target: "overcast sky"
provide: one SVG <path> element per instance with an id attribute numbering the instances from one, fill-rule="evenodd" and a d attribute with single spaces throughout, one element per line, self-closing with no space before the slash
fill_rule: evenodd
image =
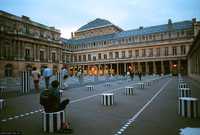
<path id="1" fill-rule="evenodd" d="M 150 26 L 162 24 L 165 24 L 170 17 L 172 22 L 186 20 L 190 20 L 193 18 L 197 18 L 198 21 L 200 21 L 200 0 L 0 0 L 0 10 L 6 11 L 13 14 L 20 16 L 24 15 L 30 17 L 34 21 L 50 26 L 55 26 L 56 28 L 61 30 L 62 37 L 69 38 L 71 34 L 70 33 L 75 31 L 83 25 L 97 18 L 101 18 L 106 19 L 125 30 L 134 29 L 140 26 Z"/>

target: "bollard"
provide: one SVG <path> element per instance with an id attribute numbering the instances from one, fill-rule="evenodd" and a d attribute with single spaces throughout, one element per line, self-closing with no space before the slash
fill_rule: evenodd
<path id="1" fill-rule="evenodd" d="M 101 104 L 105 106 L 110 106 L 114 104 L 114 94 L 112 93 L 102 93 L 101 96 Z"/>
<path id="2" fill-rule="evenodd" d="M 64 110 L 62 111 L 49 113 L 43 112 L 43 130 L 44 132 L 48 132 L 52 133 L 61 129 L 62 125 L 65 121 L 65 114 Z"/>
<path id="3" fill-rule="evenodd" d="M 134 95 L 134 88 L 132 87 L 125 87 L 125 95 Z"/>
<path id="4" fill-rule="evenodd" d="M 94 90 L 94 86 L 92 85 L 88 85 L 86 86 L 89 91 L 90 91 Z"/>
<path id="5" fill-rule="evenodd" d="M 109 83 L 105 83 L 106 88 L 107 87 L 110 87 L 112 85 Z"/>
<path id="6" fill-rule="evenodd" d="M 138 82 L 139 88 L 144 89 L 144 83 L 139 83 Z"/>
<path id="7" fill-rule="evenodd" d="M 197 98 L 185 97 L 180 97 L 179 100 L 178 114 L 183 117 L 190 118 L 197 118 L 198 116 L 198 100 Z"/>

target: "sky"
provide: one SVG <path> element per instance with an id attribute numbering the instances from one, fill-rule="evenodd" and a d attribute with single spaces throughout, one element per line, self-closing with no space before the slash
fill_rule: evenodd
<path id="1" fill-rule="evenodd" d="M 141 26 L 145 27 L 150 26 L 165 24 L 168 22 L 168 19 L 172 19 L 172 22 L 187 20 L 192 20 L 192 18 L 196 18 L 200 22 L 200 0 L 0 0 L 0 10 L 2 10 L 18 16 L 24 15 L 30 17 L 31 20 L 41 23 L 48 26 L 55 26 L 56 28 L 61 30 L 61 36 L 65 38 L 70 38 L 71 33 L 79 29 L 80 27 L 97 18 L 100 18 L 108 20 L 114 24 L 125 30 L 135 29 Z"/>

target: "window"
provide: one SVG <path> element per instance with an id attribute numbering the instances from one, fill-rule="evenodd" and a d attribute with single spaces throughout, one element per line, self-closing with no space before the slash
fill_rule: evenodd
<path id="1" fill-rule="evenodd" d="M 146 57 L 146 50 L 144 49 L 142 49 L 142 57 Z"/>
<path id="2" fill-rule="evenodd" d="M 128 57 L 131 58 L 132 56 L 132 50 L 129 50 L 128 53 Z"/>
<path id="3" fill-rule="evenodd" d="M 74 62 L 77 62 L 77 55 L 74 55 Z"/>
<path id="4" fill-rule="evenodd" d="M 111 52 L 109 52 L 109 58 L 112 59 L 113 59 L 113 53 Z"/>
<path id="5" fill-rule="evenodd" d="M 30 60 L 30 49 L 25 49 L 25 60 Z"/>
<path id="6" fill-rule="evenodd" d="M 156 48 L 156 55 L 159 56 L 160 56 L 160 48 Z"/>
<path id="7" fill-rule="evenodd" d="M 164 55 L 167 56 L 168 56 L 168 47 L 165 47 L 164 51 Z"/>
<path id="8" fill-rule="evenodd" d="M 52 54 L 52 62 L 55 62 L 56 60 L 56 53 L 54 51 Z"/>
<path id="9" fill-rule="evenodd" d="M 150 48 L 149 51 L 149 57 L 153 57 L 153 48 Z"/>
<path id="10" fill-rule="evenodd" d="M 93 61 L 96 61 L 96 56 L 93 56 Z"/>
<path id="11" fill-rule="evenodd" d="M 173 48 L 173 56 L 176 55 L 177 55 L 177 47 L 173 47 L 172 50 Z"/>
<path id="12" fill-rule="evenodd" d="M 98 59 L 101 60 L 101 53 L 98 54 Z"/>
<path id="13" fill-rule="evenodd" d="M 11 64 L 7 64 L 5 67 L 5 71 L 4 71 L 5 73 L 5 77 L 11 77 L 12 75 L 13 70 L 13 66 Z"/>
<path id="14" fill-rule="evenodd" d="M 83 61 L 82 60 L 82 58 L 80 54 L 79 56 L 79 62 Z"/>
<path id="15" fill-rule="evenodd" d="M 86 61 L 86 55 L 83 55 L 83 61 Z"/>
<path id="16" fill-rule="evenodd" d="M 184 44 L 182 47 L 181 45 L 181 55 L 187 54 L 186 53 L 186 48 Z"/>
<path id="17" fill-rule="evenodd" d="M 91 54 L 88 54 L 88 61 L 91 61 Z"/>
<path id="18" fill-rule="evenodd" d="M 139 50 L 135 50 L 135 56 L 138 57 L 139 57 Z"/>
<path id="19" fill-rule="evenodd" d="M 104 54 L 104 58 L 106 61 L 107 57 L 107 54 Z"/>
<path id="20" fill-rule="evenodd" d="M 40 61 L 44 61 L 44 51 L 41 51 L 40 49 Z"/>
<path id="21" fill-rule="evenodd" d="M 118 60 L 119 56 L 119 52 L 115 52 L 115 58 L 117 58 Z"/>
<path id="22" fill-rule="evenodd" d="M 125 58 L 125 51 L 122 51 L 122 58 Z"/>

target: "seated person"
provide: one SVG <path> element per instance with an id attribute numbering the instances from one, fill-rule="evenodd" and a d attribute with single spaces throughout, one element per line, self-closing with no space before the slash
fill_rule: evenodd
<path id="1" fill-rule="evenodd" d="M 60 102 L 60 97 L 58 87 L 59 86 L 59 82 L 56 80 L 51 83 L 52 88 L 49 90 L 47 90 L 47 89 L 41 92 L 40 99 L 40 103 L 44 108 L 45 112 L 49 113 L 52 112 L 57 112 L 65 109 L 66 105 L 69 103 L 69 99 L 63 100 L 65 101 Z"/>

